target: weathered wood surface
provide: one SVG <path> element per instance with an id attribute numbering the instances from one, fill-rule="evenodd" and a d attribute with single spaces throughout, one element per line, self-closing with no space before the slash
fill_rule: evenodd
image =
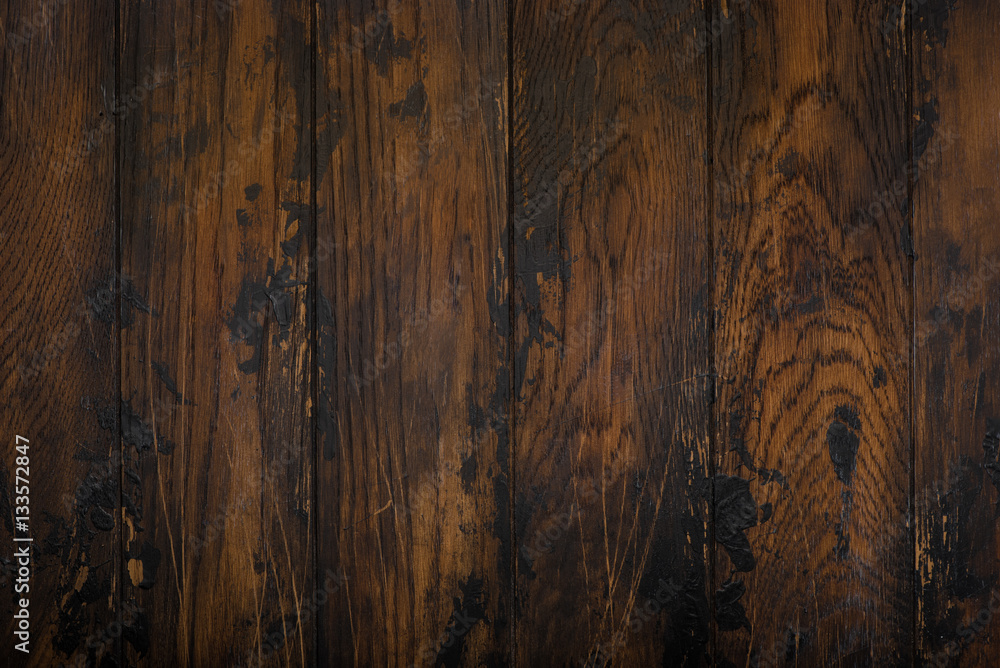
<path id="1" fill-rule="evenodd" d="M 713 384 L 710 363 L 712 282 L 707 203 L 705 54 L 688 43 L 705 21 L 698 3 L 562 3 L 514 2 L 511 141 L 514 328 L 512 334 L 515 470 L 516 659 L 519 665 L 646 665 L 704 660 L 709 645 L 709 418 Z"/>
<path id="2" fill-rule="evenodd" d="M 911 260 L 908 255 L 906 46 L 904 25 L 884 25 L 890 4 L 835 0 L 806 4 L 777 1 L 713 3 L 712 21 L 719 35 L 712 43 L 713 213 L 717 316 L 714 357 L 717 369 L 716 430 L 716 624 L 719 658 L 737 665 L 879 665 L 907 665 L 912 657 L 912 546 L 906 517 L 910 486 L 910 410 Z"/>
<path id="3" fill-rule="evenodd" d="M 916 14 L 913 24 L 913 137 L 910 160 L 913 185 L 913 251 L 915 255 L 913 409 L 915 464 L 913 501 L 916 542 L 916 636 L 918 658 L 933 665 L 991 666 L 1000 664 L 1000 646 L 997 642 L 1000 606 L 1000 571 L 997 560 L 1000 538 L 997 526 L 1000 435 L 1000 401 L 997 383 L 1000 372 L 1000 311 L 1000 241 L 996 216 L 1000 198 L 997 175 L 1000 129 L 997 50 L 1000 45 L 1000 12 L 993 2 L 966 2 L 952 9 L 949 3 L 931 3 Z"/>
<path id="4" fill-rule="evenodd" d="M 115 5 L 109 1 L 55 5 L 44 12 L 36 3 L 3 2 L 0 7 L 4 41 L 0 64 L 0 246 L 3 250 L 0 355 L 0 399 L 4 429 L 0 449 L 0 542 L 0 589 L 3 593 L 0 651 L 8 665 L 53 665 L 74 656 L 116 655 L 122 636 L 113 632 L 120 600 L 118 424 L 114 411 L 102 422 L 98 406 L 117 401 L 119 366 L 117 255 L 115 129 L 111 100 L 115 85 Z M 26 486 L 32 577 L 26 584 L 20 576 L 18 551 L 29 543 L 15 543 L 14 516 L 23 516 Z M 15 614 L 20 597 L 30 600 L 29 655 L 15 650 Z M 17 435 L 28 439 L 27 475 L 17 469 Z"/>
<path id="5" fill-rule="evenodd" d="M 0 245 L 4 254 L 0 394 L 7 429 L 0 452 L 0 527 L 5 655 L 11 665 L 582 666 L 997 665 L 1000 448 L 997 200 L 997 9 L 986 1 L 755 0 L 281 0 L 127 0 L 10 2 L 0 2 Z M 15 652 L 17 469 L 16 435 L 31 441 L 32 654 Z"/>
<path id="6" fill-rule="evenodd" d="M 510 661 L 510 440 L 508 434 L 507 302 L 507 91 L 505 6 L 495 1 L 410 3 L 391 0 L 373 7 L 366 3 L 319 3 L 316 82 L 318 239 L 331 249 L 317 271 L 320 442 L 316 467 L 320 573 L 341 571 L 348 580 L 343 594 L 333 598 L 320 615 L 318 658 L 321 665 L 355 666 L 504 665 Z"/>
<path id="7" fill-rule="evenodd" d="M 313 411 L 313 299 L 307 284 L 314 239 L 312 223 L 311 23 L 308 3 L 243 0 L 224 11 L 167 0 L 123 5 L 120 90 L 125 95 L 152 73 L 155 84 L 121 119 L 121 268 L 129 289 L 121 298 L 122 336 L 121 421 L 123 481 L 122 598 L 143 612 L 140 642 L 125 645 L 123 662 L 165 665 L 306 665 L 314 661 L 315 613 L 310 612 L 317 586 L 314 569 Z M 105 410 L 119 411 L 115 400 Z"/>

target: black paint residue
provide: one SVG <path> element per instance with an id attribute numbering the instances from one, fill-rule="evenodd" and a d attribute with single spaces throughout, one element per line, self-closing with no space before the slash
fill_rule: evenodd
<path id="1" fill-rule="evenodd" d="M 294 133 L 296 144 L 290 178 L 302 184 L 311 178 L 311 169 L 313 154 L 313 139 L 309 119 L 312 114 L 313 104 L 313 83 L 310 79 L 309 67 L 290 67 L 289 74 L 296 101 L 296 113 L 286 110 L 292 120 L 288 124 L 291 128 L 283 129 L 286 121 L 282 120 L 280 126 L 286 134 L 290 130 Z M 310 28 L 303 22 L 292 16 L 287 16 L 283 22 L 283 28 L 279 32 L 278 53 L 300 53 L 303 44 L 309 43 Z M 317 73 L 322 76 L 324 67 L 316 67 Z"/>
<path id="2" fill-rule="evenodd" d="M 997 490 L 1000 491 L 1000 420 L 992 418 L 986 420 L 986 433 L 982 445 L 984 452 L 984 467 L 992 483 Z"/>
<path id="3" fill-rule="evenodd" d="M 14 515 L 12 511 L 10 479 L 9 472 L 5 463 L 0 463 L 0 520 L 10 536 L 14 536 L 14 532 L 13 519 Z"/>
<path id="4" fill-rule="evenodd" d="M 301 284 L 290 279 L 292 268 L 287 262 L 276 272 L 274 259 L 268 261 L 266 277 L 263 283 L 248 276 L 244 278 L 236 300 L 230 309 L 230 316 L 227 322 L 233 343 L 242 343 L 253 350 L 250 358 L 238 364 L 238 369 L 245 374 L 254 374 L 260 370 L 262 346 L 264 341 L 264 325 L 268 314 L 272 315 L 279 328 L 276 340 L 283 341 L 288 340 L 294 307 L 293 294 L 288 290 Z"/>
<path id="5" fill-rule="evenodd" d="M 878 389 L 887 384 L 887 375 L 885 369 L 881 366 L 874 367 L 873 384 L 874 389 Z"/>
<path id="6" fill-rule="evenodd" d="M 471 574 L 464 582 L 459 583 L 462 598 L 453 598 L 454 609 L 442 636 L 448 638 L 439 649 L 435 659 L 435 666 L 449 668 L 458 668 L 462 663 L 462 654 L 469 631 L 481 620 L 488 621 L 485 608 L 485 597 L 482 580 Z"/>
<path id="7" fill-rule="evenodd" d="M 150 645 L 148 621 L 144 613 L 141 609 L 136 609 L 133 605 L 133 611 L 130 616 L 123 624 L 123 629 L 122 636 L 136 651 L 140 658 L 144 657 L 148 652 Z"/>
<path id="8" fill-rule="evenodd" d="M 703 666 L 707 647 L 710 639 L 710 608 L 705 586 L 705 569 L 703 563 L 695 563 L 691 560 L 686 560 L 684 581 L 680 593 L 670 606 L 670 624 L 664 633 L 663 666 Z"/>
<path id="9" fill-rule="evenodd" d="M 915 122 L 912 139 L 913 145 L 914 164 L 917 164 L 928 148 L 935 133 L 935 127 L 940 118 L 937 109 L 937 98 L 931 98 L 917 109 L 914 120 Z"/>
<path id="10" fill-rule="evenodd" d="M 151 449 L 155 442 L 160 453 L 169 454 L 173 452 L 175 444 L 161 435 L 155 436 L 152 428 L 144 422 L 140 415 L 134 411 L 129 400 L 122 399 L 120 405 L 118 413 L 121 421 L 121 434 L 124 443 L 133 447 L 138 455 Z M 118 426 L 115 420 L 115 409 L 114 406 L 98 410 L 98 422 L 102 429 L 115 432 Z"/>
<path id="11" fill-rule="evenodd" d="M 250 216 L 246 209 L 237 209 L 236 214 L 237 222 L 240 227 L 247 227 L 251 225 L 253 221 Z"/>
<path id="12" fill-rule="evenodd" d="M 317 303 L 317 348 L 318 366 L 323 378 L 318 394 L 317 426 L 323 445 L 323 456 L 325 461 L 331 461 L 336 455 L 339 448 L 339 428 L 333 408 L 332 392 L 336 389 L 336 346 L 337 342 L 332 307 L 325 295 L 319 289 Z"/>
<path id="13" fill-rule="evenodd" d="M 460 474 L 464 491 L 469 494 L 473 494 L 473 486 L 476 479 L 478 464 L 475 452 L 472 452 L 464 459 L 460 468 Z"/>
<path id="14" fill-rule="evenodd" d="M 301 246 L 303 239 L 308 239 L 312 229 L 311 205 L 287 201 L 281 203 L 281 208 L 289 213 L 285 223 L 285 234 L 297 223 L 296 231 L 280 244 L 284 255 L 290 259 L 296 256 Z M 324 211 L 326 207 L 318 209 L 318 213 Z"/>
<path id="15" fill-rule="evenodd" d="M 914 260 L 916 259 L 910 227 L 907 223 L 901 226 L 900 237 L 900 246 L 903 253 L 908 257 Z"/>
<path id="16" fill-rule="evenodd" d="M 789 486 L 787 478 L 782 472 L 776 469 L 769 469 L 761 467 L 757 471 L 761 481 L 765 483 L 776 483 L 785 490 L 789 490 Z"/>
<path id="17" fill-rule="evenodd" d="M 286 617 L 276 619 L 266 627 L 264 637 L 262 640 L 262 648 L 265 656 L 268 656 L 284 647 L 288 638 L 292 637 L 297 627 L 297 617 L 294 615 L 287 615 Z"/>
<path id="18" fill-rule="evenodd" d="M 757 505 L 750 491 L 749 481 L 742 478 L 723 475 L 715 475 L 716 519 L 716 535 L 719 543 L 723 545 L 729 555 L 735 570 L 744 572 L 752 570 L 756 564 L 745 530 L 757 525 Z"/>
<path id="19" fill-rule="evenodd" d="M 393 26 L 390 21 L 376 23 L 374 34 L 366 45 L 364 51 L 365 57 L 375 66 L 379 75 L 384 76 L 388 74 L 390 62 L 394 59 L 401 58 L 409 59 L 411 55 L 411 42 L 404 38 L 395 36 Z"/>
<path id="20" fill-rule="evenodd" d="M 97 320 L 106 324 L 115 324 L 116 301 L 120 298 L 121 304 L 121 318 L 120 327 L 127 328 L 135 321 L 135 311 L 143 312 L 157 317 L 158 313 L 148 305 L 145 299 L 138 291 L 129 277 L 122 275 L 119 281 L 113 277 L 101 282 L 86 292 L 85 297 L 91 315 Z"/>
<path id="21" fill-rule="evenodd" d="M 777 164 L 777 171 L 786 179 L 793 179 L 798 172 L 798 167 L 800 159 L 800 155 L 794 150 L 790 150 L 785 155 Z"/>
<path id="22" fill-rule="evenodd" d="M 924 586 L 923 591 L 927 623 L 923 636 L 934 646 L 941 647 L 952 641 L 961 645 L 967 638 L 958 631 L 966 626 L 965 606 L 955 605 L 956 601 L 978 600 L 985 606 L 991 591 L 998 585 L 995 574 L 978 575 L 974 563 L 979 562 L 992 562 L 994 558 L 991 549 L 988 555 L 980 554 L 985 544 L 976 538 L 982 528 L 976 519 L 976 507 L 983 502 L 983 471 L 967 457 L 961 457 L 956 475 L 951 475 L 947 487 L 935 493 L 931 506 L 935 512 L 925 514 L 927 543 L 926 552 L 938 575 L 932 586 Z"/>
<path id="23" fill-rule="evenodd" d="M 399 102 L 390 104 L 389 111 L 390 115 L 404 120 L 408 118 L 420 118 L 426 108 L 428 96 L 421 80 L 409 87 L 404 99 Z"/>
<path id="24" fill-rule="evenodd" d="M 246 200 L 251 202 L 255 201 L 260 194 L 262 190 L 261 184 L 258 183 L 248 186 L 244 189 Z"/>
<path id="25" fill-rule="evenodd" d="M 316 118 L 316 150 L 317 154 L 316 169 L 316 183 L 321 184 L 335 149 L 345 133 L 347 125 L 344 115 L 344 107 L 339 89 L 330 89 L 327 85 L 323 68 L 316 68 L 317 82 L 316 88 L 318 97 L 326 94 L 325 105 L 321 97 L 319 103 L 323 113 Z"/>
<path id="26" fill-rule="evenodd" d="M 921 2 L 911 3 L 909 6 L 913 12 L 913 21 L 918 32 L 926 37 L 927 45 L 946 45 L 948 33 L 946 23 L 952 10 L 956 7 L 956 0 L 922 0 Z"/>
<path id="27" fill-rule="evenodd" d="M 849 490 L 845 489 L 842 493 L 842 505 L 840 522 L 835 525 L 834 530 L 837 537 L 837 541 L 834 551 L 836 557 L 842 559 L 848 556 L 850 548 L 850 539 L 849 526 L 853 502 L 853 493 Z"/>
<path id="28" fill-rule="evenodd" d="M 738 601 L 746 594 L 746 586 L 742 581 L 730 578 L 716 591 L 716 620 L 721 631 L 731 631 L 742 628 L 751 629 L 744 606 Z"/>
<path id="29" fill-rule="evenodd" d="M 810 314 L 818 312 L 823 308 L 824 301 L 819 295 L 814 295 L 809 300 L 795 305 L 796 312 L 800 314 Z"/>
<path id="30" fill-rule="evenodd" d="M 773 482 L 779 484 L 783 489 L 788 489 L 787 477 L 779 470 L 756 466 L 742 436 L 744 413 L 739 410 L 732 410 L 729 416 L 729 451 L 737 453 L 740 459 L 740 465 L 751 472 L 755 472 L 763 483 L 768 484 Z"/>
<path id="31" fill-rule="evenodd" d="M 151 367 L 157 374 L 169 392 L 181 403 L 185 405 L 193 405 L 191 401 L 184 398 L 182 394 L 178 389 L 176 383 L 169 374 L 169 368 L 166 364 L 162 364 L 155 362 L 151 362 Z"/>
<path id="32" fill-rule="evenodd" d="M 79 651 L 87 652 L 88 657 L 93 657 L 94 661 L 86 665 L 96 665 L 96 642 L 94 647 L 84 647 L 85 639 L 94 632 L 90 611 L 93 603 L 111 596 L 113 590 L 110 572 L 99 573 L 94 569 L 89 572 L 86 580 L 79 589 L 63 587 L 59 587 L 59 594 L 66 597 L 58 612 L 58 621 L 55 625 L 56 631 L 54 645 L 57 650 L 67 656 Z M 108 658 L 110 653 L 105 650 L 104 659 Z"/>
<path id="33" fill-rule="evenodd" d="M 90 517 L 94 527 L 102 531 L 109 531 L 113 530 L 115 525 L 113 516 L 104 509 L 98 506 L 94 506 L 91 510 Z"/>
<path id="34" fill-rule="evenodd" d="M 851 407 L 842 405 L 837 407 L 834 414 L 834 420 L 829 426 L 826 437 L 829 449 L 830 458 L 837 476 L 845 485 L 851 485 L 856 463 L 856 457 L 860 443 L 860 439 L 854 430 L 860 430 L 861 426 L 856 410 Z"/>
<path id="35" fill-rule="evenodd" d="M 519 541 L 529 536 L 529 529 L 535 508 L 540 506 L 540 501 L 535 499 L 529 499 L 524 493 L 519 491 L 515 500 L 515 533 Z M 537 578 L 537 573 L 533 570 L 534 560 L 532 550 L 526 549 L 522 543 L 517 551 L 517 575 L 531 581 Z"/>
<path id="36" fill-rule="evenodd" d="M 161 561 L 161 552 L 147 540 L 142 545 L 138 555 L 130 555 L 130 558 L 138 560 L 142 565 L 142 573 L 143 577 L 141 582 L 138 586 L 144 589 L 149 589 L 155 584 L 157 571 Z"/>

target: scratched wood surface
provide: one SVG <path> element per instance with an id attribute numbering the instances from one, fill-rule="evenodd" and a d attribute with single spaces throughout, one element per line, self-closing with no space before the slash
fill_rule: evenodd
<path id="1" fill-rule="evenodd" d="M 506 276 L 506 13 L 503 3 L 492 2 L 320 3 L 317 26 L 317 238 L 330 243 L 330 256 L 318 264 L 319 388 L 320 441 L 316 473 L 320 572 L 342 572 L 347 586 L 322 610 L 317 657 L 322 665 L 357 666 L 503 665 L 509 662 L 510 455 L 507 419 L 508 376 L 504 335 L 509 330 Z"/>
<path id="2" fill-rule="evenodd" d="M 716 587 L 715 616 L 719 658 L 734 664 L 785 665 L 902 665 L 912 660 L 912 555 L 907 515 L 910 480 L 910 394 L 911 272 L 906 215 L 906 50 L 902 25 L 884 26 L 890 4 L 828 0 L 807 5 L 789 2 L 716 3 L 711 16 L 720 36 L 713 44 L 713 228 L 715 232 L 716 300 L 715 362 L 719 373 L 716 412 L 718 478 L 715 487 Z"/>
<path id="3" fill-rule="evenodd" d="M 44 19 L 32 3 L 0 2 L 0 21 L 5 39 L 0 77 L 0 244 L 4 248 L 0 282 L 3 287 L 0 393 L 5 429 L 0 450 L 2 565 L 3 618 L 0 651 L 8 665 L 55 665 L 58 661 L 100 652 L 117 653 L 120 635 L 103 633 L 115 622 L 120 568 L 116 414 L 101 422 L 94 407 L 117 396 L 119 345 L 116 307 L 115 138 L 108 97 L 115 82 L 114 4 L 97 2 L 70 4 Z M 29 543 L 14 543 L 14 517 L 24 515 L 20 476 L 28 478 L 28 513 L 34 576 L 24 591 L 15 550 Z M 30 599 L 30 655 L 15 651 L 15 599 Z M 29 439 L 27 475 L 16 467 L 16 434 Z M 95 634 L 89 651 L 84 641 Z"/>
<path id="4" fill-rule="evenodd" d="M 1000 242 L 996 241 L 1000 10 L 986 0 L 819 0 L 322 0 L 99 0 L 87 3 L 0 1 L 0 284 L 3 288 L 0 394 L 6 428 L 0 453 L 0 588 L 5 666 L 560 666 L 997 665 L 1000 591 L 996 521 L 1000 489 Z M 15 651 L 15 434 L 31 441 L 31 654 Z"/>
<path id="5" fill-rule="evenodd" d="M 705 226 L 707 193 L 705 55 L 690 40 L 705 19 L 698 3 L 552 2 L 514 2 L 511 140 L 514 328 L 512 334 L 515 470 L 516 659 L 519 665 L 612 665 L 699 664 L 709 651 L 709 453 L 711 304 L 710 235 Z"/>
<path id="6" fill-rule="evenodd" d="M 307 3 L 245 0 L 228 12 L 164 0 L 123 6 L 119 94 L 128 108 L 121 121 L 121 268 L 128 291 L 122 294 L 122 371 L 120 404 L 123 472 L 122 599 L 140 610 L 145 622 L 122 656 L 124 662 L 163 665 L 305 665 L 313 662 L 315 615 L 308 613 L 316 588 L 313 565 L 312 301 L 306 286 L 312 245 L 311 25 Z M 133 93 L 153 78 L 148 94 Z"/>
<path id="7" fill-rule="evenodd" d="M 1000 241 L 997 237 L 997 167 L 1000 162 L 1000 94 L 996 86 L 1000 73 L 995 56 L 1000 45 L 1000 12 L 993 2 L 968 2 L 949 11 L 948 3 L 932 3 L 917 14 L 913 23 L 913 145 L 911 150 L 915 268 L 914 311 L 914 395 L 916 560 L 917 572 L 917 648 L 920 659 L 934 665 L 983 666 L 1000 664 L 998 638 L 1000 599 L 997 559 L 1000 537 L 996 523 L 1000 480 L 1000 404 L 996 383 L 1000 370 L 998 292 L 1000 273 Z"/>

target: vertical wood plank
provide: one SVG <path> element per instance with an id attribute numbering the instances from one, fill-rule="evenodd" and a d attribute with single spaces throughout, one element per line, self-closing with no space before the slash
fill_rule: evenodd
<path id="1" fill-rule="evenodd" d="M 997 234 L 1000 93 L 996 57 L 1000 43 L 1000 12 L 994 3 L 974 1 L 961 3 L 933 2 L 920 6 L 913 17 L 914 48 L 912 177 L 914 182 L 913 232 L 915 257 L 914 336 L 915 500 L 917 551 L 917 637 L 919 658 L 931 665 L 980 666 L 1000 664 L 1000 646 L 996 643 L 1000 606 L 1000 571 L 997 560 L 1000 538 L 996 523 L 1000 481 L 1000 399 L 997 394 L 1000 369 L 1000 315 L 997 298 L 1000 275 L 1000 243 Z"/>
<path id="2" fill-rule="evenodd" d="M 703 44 L 705 15 L 701 2 L 552 2 L 514 2 L 512 135 L 514 284 L 515 499 L 517 616 L 515 649 L 518 665 L 705 665 L 709 656 L 709 544 L 712 279 L 707 204 L 706 54 Z"/>
<path id="3" fill-rule="evenodd" d="M 115 270 L 116 244 L 114 148 L 115 135 L 110 96 L 115 84 L 114 2 L 28 3 L 0 2 L 0 21 L 4 42 L 0 56 L 0 251 L 3 257 L 0 281 L 5 297 L 0 305 L 0 398 L 5 432 L 0 437 L 0 589 L 4 596 L 1 651 L 8 665 L 54 665 L 79 658 L 95 662 L 117 656 L 119 635 L 106 633 L 114 625 L 118 582 L 119 477 L 116 419 L 100 424 L 93 405 L 116 400 L 119 369 Z M 29 601 L 28 655 L 16 650 L 21 597 Z M 16 464 L 18 435 L 27 439 L 27 476 Z M 27 583 L 21 576 L 19 551 L 29 547 L 31 575 Z M 23 487 L 27 492 L 28 533 L 15 531 L 14 518 L 25 516 Z M 14 542 L 15 533 L 34 542 Z"/>
<path id="4" fill-rule="evenodd" d="M 334 597 L 321 616 L 318 658 L 321 666 L 502 665 L 509 663 L 509 473 L 507 423 L 508 371 L 503 334 L 509 329 L 504 224 L 507 208 L 506 165 L 506 5 L 501 2 L 327 2 L 319 3 L 317 65 L 317 154 L 319 239 L 330 241 L 331 255 L 320 265 L 318 303 L 320 454 L 317 461 L 318 573 L 340 573 L 347 579 L 343 596 Z"/>
<path id="5" fill-rule="evenodd" d="M 910 486 L 909 361 L 911 266 L 906 218 L 906 55 L 902 24 L 886 23 L 892 4 L 833 0 L 807 4 L 775 2 L 713 2 L 712 20 L 720 36 L 713 44 L 713 187 L 718 316 L 715 353 L 718 367 L 717 432 L 719 477 L 716 482 L 717 592 L 715 603 L 720 660 L 739 665 L 901 665 L 912 660 L 912 548 L 906 516 Z"/>
<path id="6" fill-rule="evenodd" d="M 152 0 L 122 4 L 121 92 L 129 110 L 124 116 L 121 157 L 124 272 L 155 317 L 138 320 L 130 316 L 138 307 L 128 292 L 123 298 L 123 369 L 121 409 L 125 474 L 124 599 L 144 611 L 144 634 L 124 655 L 127 662 L 188 665 L 312 665 L 314 658 L 315 594 L 312 530 L 312 326 L 309 263 L 313 242 L 311 209 L 312 131 L 310 8 L 306 2 L 180 2 Z M 145 95 L 140 91 L 149 77 L 156 82 Z"/>

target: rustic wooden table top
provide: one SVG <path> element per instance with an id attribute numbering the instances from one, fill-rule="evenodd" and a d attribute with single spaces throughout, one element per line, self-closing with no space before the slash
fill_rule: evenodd
<path id="1" fill-rule="evenodd" d="M 0 405 L 5 432 L 0 440 L 0 650 L 9 666 L 1000 666 L 1000 236 L 1000 3 L 978 0 L 0 0 L 0 287 Z"/>

